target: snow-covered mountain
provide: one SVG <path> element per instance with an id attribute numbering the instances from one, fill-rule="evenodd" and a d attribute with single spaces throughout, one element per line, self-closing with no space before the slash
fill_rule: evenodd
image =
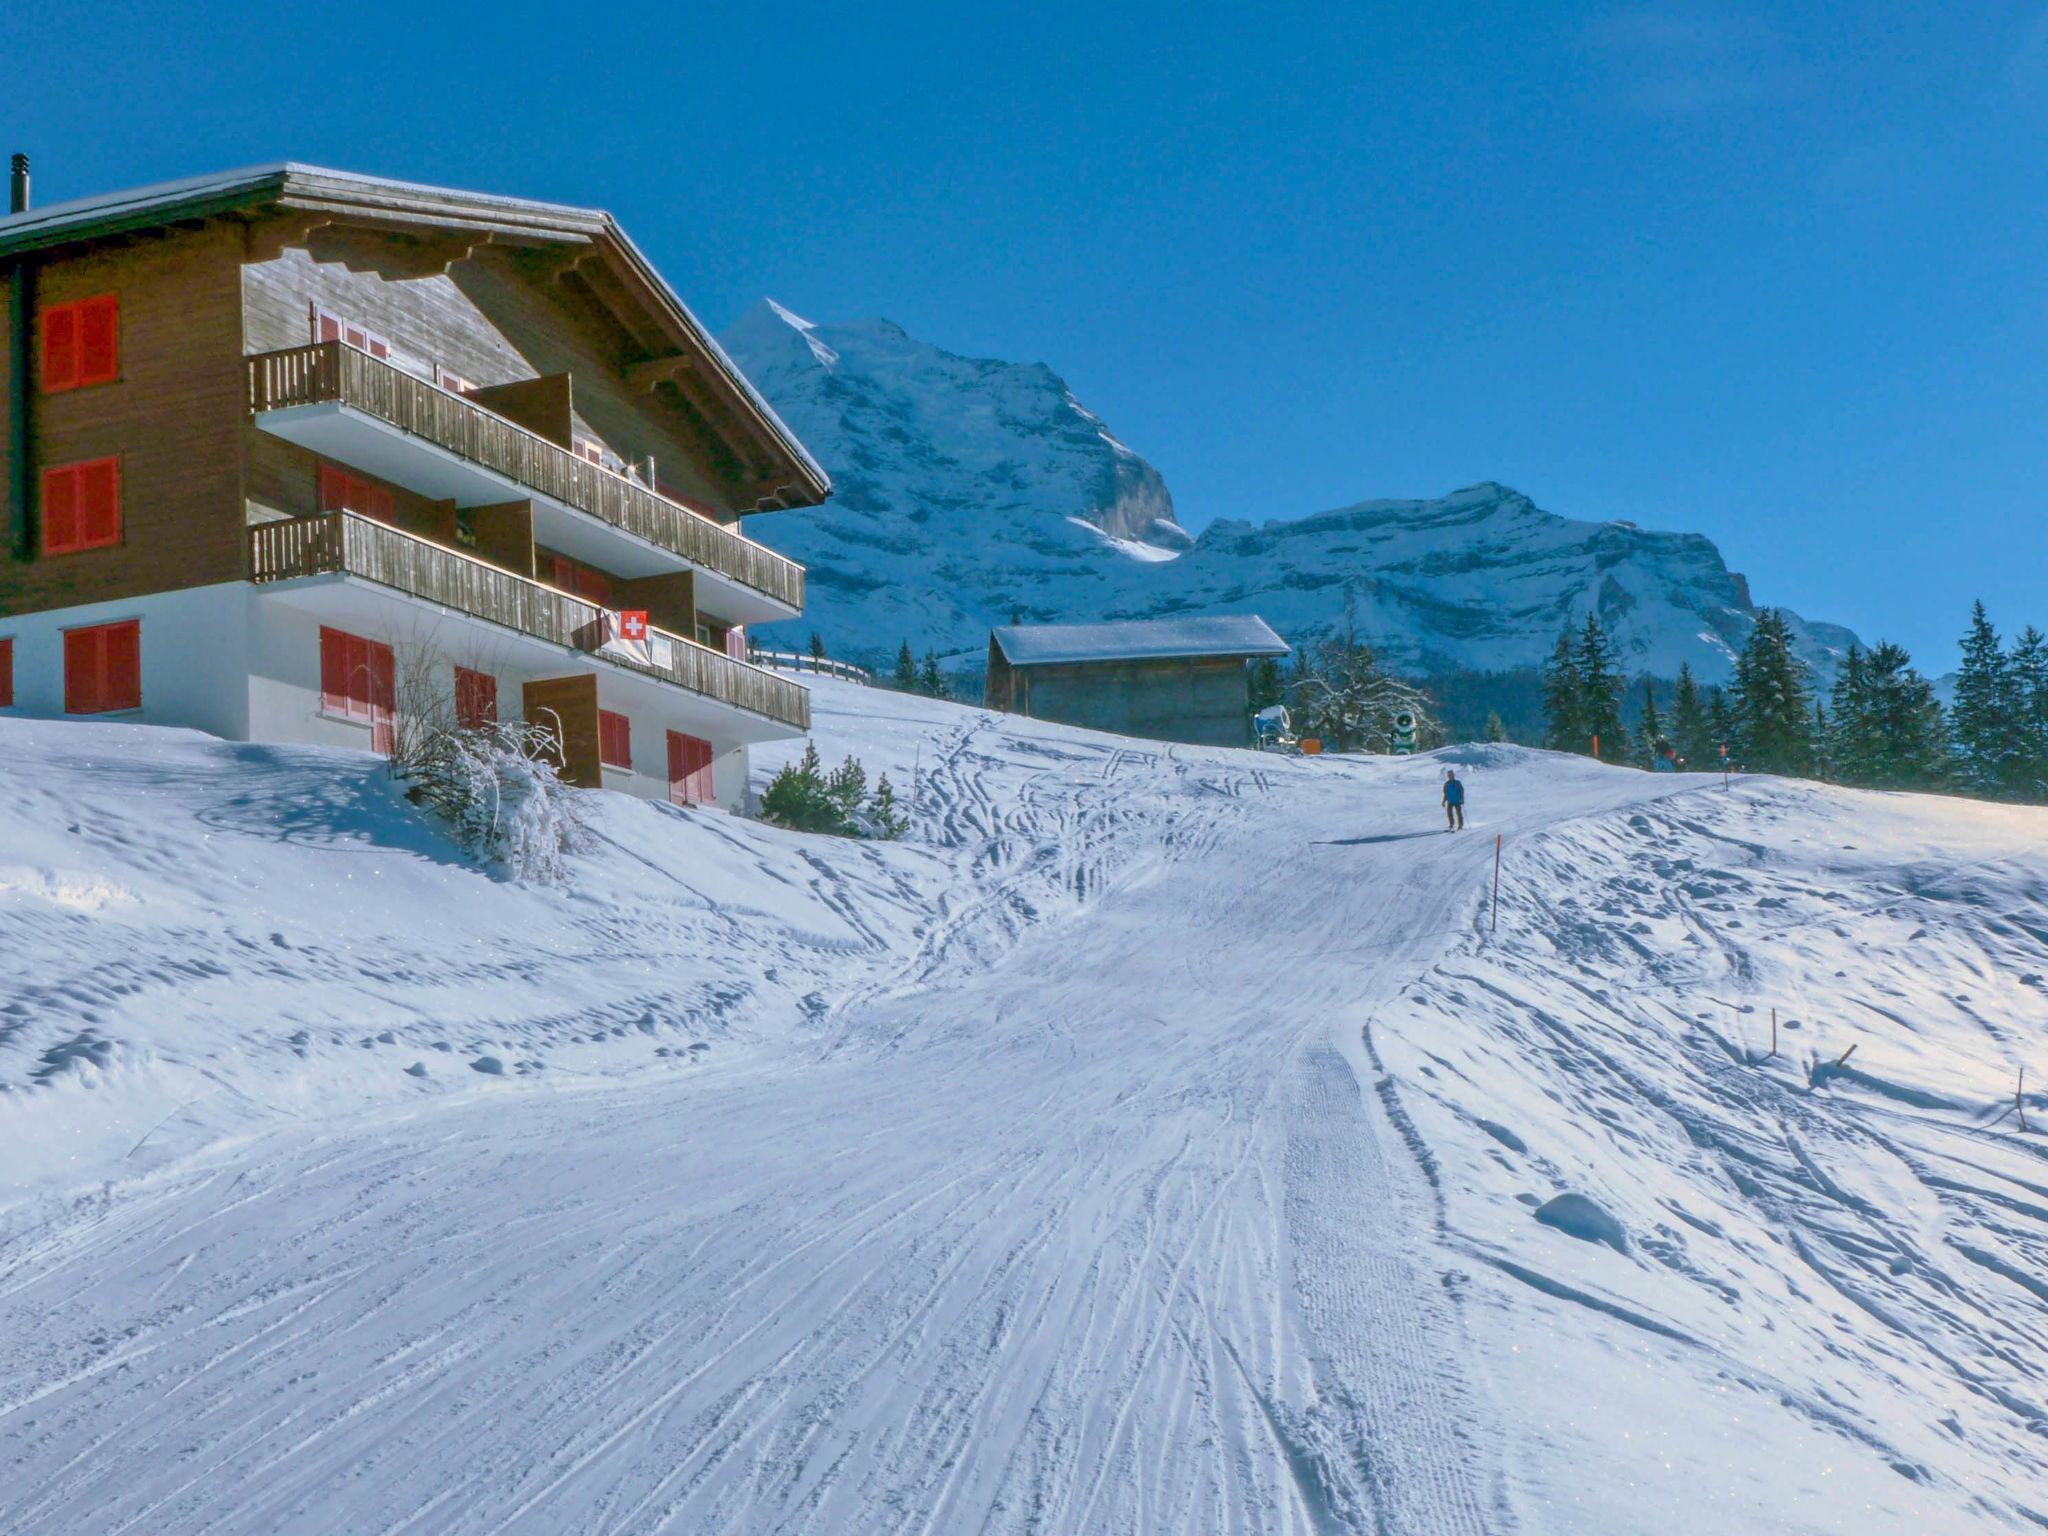
<path id="1" fill-rule="evenodd" d="M 791 643 L 816 629 L 839 655 L 881 662 L 904 640 L 967 660 L 978 657 L 993 624 L 1256 611 L 1291 640 L 1310 636 L 1337 621 L 1349 591 L 1363 631 L 1388 658 L 1415 672 L 1502 671 L 1540 664 L 1562 628 L 1597 610 L 1631 671 L 1670 677 L 1685 660 L 1706 680 L 1725 679 L 1754 619 L 1751 591 L 1707 537 L 1559 517 L 1508 487 L 1486 482 L 1432 500 L 1370 501 L 1313 515 L 1262 522 L 1218 521 L 1193 538 L 1178 522 L 1162 475 L 1116 438 L 1049 367 L 956 357 L 880 319 L 818 326 L 764 300 L 722 337 L 728 350 L 832 473 L 838 490 L 826 507 L 753 518 L 749 531 L 809 566 L 809 612 L 770 641 Z M 1825 679 L 1853 637 L 1847 628 L 1793 619 L 1806 660 Z"/>
<path id="2" fill-rule="evenodd" d="M 791 633 L 820 629 L 839 653 L 879 656 L 906 639 L 947 650 L 980 648 L 992 623 L 1086 615 L 1109 603 L 1126 566 L 1165 561 L 1192 545 L 1158 470 L 1116 440 L 1048 367 L 958 357 L 915 339 L 885 320 L 816 326 L 765 300 L 723 335 L 724 346 L 833 475 L 835 496 L 824 508 L 750 518 L 748 532 L 808 566 L 809 614 Z"/>
<path id="3" fill-rule="evenodd" d="M 1257 612 L 1289 638 L 1315 632 L 1341 611 L 1346 587 L 1353 593 L 1360 629 L 1388 656 L 1420 674 L 1451 668 L 1495 671 L 1540 664 L 1563 628 L 1597 611 L 1629 671 L 1669 678 L 1684 660 L 1709 681 L 1724 679 L 1755 621 L 1747 579 L 1728 568 L 1715 544 L 1703 535 L 1646 530 L 1626 521 L 1588 522 L 1554 515 L 1507 486 L 1485 482 L 1432 500 L 1381 500 L 1261 525 L 1222 520 L 1207 527 L 1187 556 L 1142 575 L 1148 611 Z M 1855 637 L 1841 626 L 1790 617 L 1807 663 L 1825 677 Z"/>

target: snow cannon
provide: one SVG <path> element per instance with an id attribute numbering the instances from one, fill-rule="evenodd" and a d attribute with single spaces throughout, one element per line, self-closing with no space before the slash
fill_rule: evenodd
<path id="1" fill-rule="evenodd" d="M 1404 709 L 1395 714 L 1392 725 L 1391 750 L 1393 755 L 1401 756 L 1412 755 L 1415 751 L 1418 726 L 1417 716 L 1412 710 Z"/>
<path id="2" fill-rule="evenodd" d="M 1290 715 L 1283 705 L 1274 704 L 1252 714 L 1252 728 L 1254 743 L 1258 750 L 1298 754 L 1302 750 L 1299 741 L 1292 731 Z"/>

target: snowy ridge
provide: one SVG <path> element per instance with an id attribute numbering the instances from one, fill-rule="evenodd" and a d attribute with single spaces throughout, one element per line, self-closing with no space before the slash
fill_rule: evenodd
<path id="1" fill-rule="evenodd" d="M 1509 488 L 1488 482 L 1428 500 L 1383 500 L 1265 523 L 1219 520 L 1194 538 L 1174 519 L 1171 495 L 1158 471 L 1116 439 L 1048 368 L 955 357 L 880 319 L 820 327 L 766 300 L 725 333 L 727 350 L 825 463 L 839 491 L 824 507 L 754 519 L 750 528 L 809 567 L 810 609 L 791 635 L 820 630 L 837 653 L 887 663 L 903 640 L 978 664 L 989 628 L 1013 622 L 1088 622 L 1194 613 L 1257 613 L 1296 642 L 1336 623 L 1349 586 L 1366 636 L 1406 670 L 1502 670 L 1539 666 L 1562 629 L 1597 611 L 1629 670 L 1670 678 L 1685 661 L 1707 682 L 1725 681 L 1754 621 L 1751 591 L 1708 538 L 1556 516 Z M 1801 654 L 1824 682 L 1854 637 L 1846 628 L 1793 618 Z"/>
<path id="2" fill-rule="evenodd" d="M 124 725 L 0 721 L 0 938 L 13 968 L 0 1046 L 0 1529 L 46 1532 L 647 1530 L 1293 1532 L 1997 1532 L 2048 1519 L 2041 1348 L 2048 1340 L 2048 1092 L 2013 1125 L 2012 1075 L 2048 1042 L 2048 818 L 2038 811 L 1779 783 L 1654 776 L 1499 746 L 1410 759 L 1302 761 L 1135 742 L 820 680 L 813 691 L 826 761 L 854 751 L 916 802 L 912 841 L 856 845 L 605 796 L 573 890 L 519 890 L 467 868 L 361 755 L 242 747 Z M 1442 763 L 1465 765 L 1474 833 L 1435 832 Z M 1495 831 L 1508 848 L 1498 934 L 1486 920 Z"/>

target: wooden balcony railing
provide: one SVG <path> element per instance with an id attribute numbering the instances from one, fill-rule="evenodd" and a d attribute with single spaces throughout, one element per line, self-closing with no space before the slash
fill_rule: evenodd
<path id="1" fill-rule="evenodd" d="M 810 727 L 809 691 L 791 680 L 664 631 L 651 629 L 647 660 L 616 647 L 600 650 L 612 636 L 611 615 L 598 606 L 432 542 L 352 513 L 336 512 L 253 525 L 248 531 L 250 579 L 258 584 L 331 573 L 349 574 L 538 638 L 593 654 L 595 659 L 665 681 L 805 732 Z"/>
<path id="2" fill-rule="evenodd" d="M 519 483 L 533 491 L 649 541 L 795 609 L 803 607 L 804 575 L 802 566 L 620 474 L 593 463 L 475 403 L 430 384 L 341 341 L 331 341 L 246 357 L 251 414 L 315 403 L 340 402 Z"/>

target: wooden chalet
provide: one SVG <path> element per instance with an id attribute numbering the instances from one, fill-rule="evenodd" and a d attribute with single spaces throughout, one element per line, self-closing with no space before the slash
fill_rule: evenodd
<path id="1" fill-rule="evenodd" d="M 11 213 L 0 221 L 0 381 L 8 411 L 0 446 L 0 709 L 190 725 L 234 739 L 385 747 L 411 650 L 466 719 L 520 715 L 560 722 L 565 778 L 683 801 L 731 806 L 744 794 L 748 745 L 808 729 L 806 689 L 746 661 L 746 625 L 795 617 L 803 607 L 803 569 L 745 535 L 748 513 L 820 503 L 829 480 L 608 213 L 281 163 L 33 209 L 24 157 L 15 157 Z M 646 612 L 646 636 L 625 634 L 621 612 Z"/>

